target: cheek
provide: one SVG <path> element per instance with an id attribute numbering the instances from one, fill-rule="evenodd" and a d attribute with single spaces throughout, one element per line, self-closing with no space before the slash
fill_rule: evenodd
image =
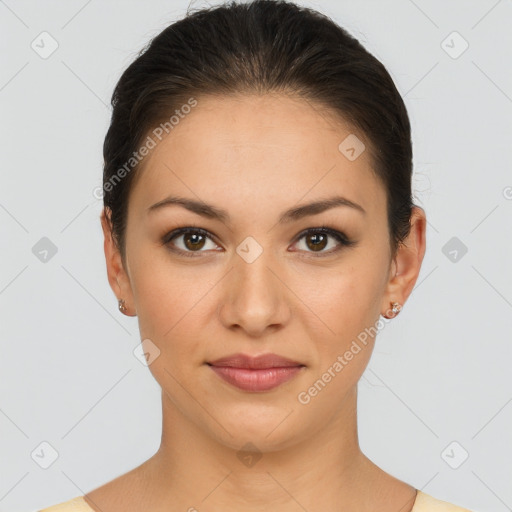
<path id="1" fill-rule="evenodd" d="M 327 332 L 338 339 L 357 334 L 357 330 L 374 323 L 379 314 L 380 303 L 383 291 L 383 283 L 378 265 L 374 262 L 362 262 L 357 265 L 353 263 L 330 268 L 311 270 L 296 278 L 293 288 L 304 303 L 304 312 L 308 309 L 316 314 L 316 318 L 322 320 Z"/>
<path id="2" fill-rule="evenodd" d="M 329 371 L 338 377 L 331 380 L 336 383 L 330 387 L 332 393 L 342 393 L 358 381 L 370 359 L 379 325 L 380 306 L 384 289 L 383 271 L 381 269 L 383 262 L 374 257 L 363 257 L 359 255 L 347 259 L 345 264 L 328 269 L 316 269 L 314 275 L 308 270 L 309 277 L 304 274 L 301 279 L 295 281 L 298 296 L 305 298 L 300 314 L 303 319 L 308 319 L 306 327 L 318 357 L 315 372 L 317 378 L 329 379 L 325 372 Z"/>
<path id="3" fill-rule="evenodd" d="M 191 282 L 190 277 L 192 270 L 186 271 L 173 264 L 163 248 L 152 247 L 149 242 L 132 249 L 134 254 L 131 274 L 133 291 L 136 303 L 137 314 L 141 333 L 150 338 L 164 339 L 170 329 L 169 335 L 174 331 L 173 327 L 180 318 L 184 316 L 187 310 L 191 308 L 202 285 L 196 281 Z"/>
<path id="4" fill-rule="evenodd" d="M 321 415 L 333 404 L 341 404 L 340 399 L 358 383 L 370 360 L 378 327 L 379 307 L 382 290 L 381 282 L 368 266 L 351 266 L 342 270 L 326 272 L 323 276 L 316 276 L 314 287 L 310 282 L 303 283 L 303 293 L 308 294 L 307 306 L 301 312 L 302 318 L 311 318 L 309 336 L 317 356 L 307 386 L 297 398 L 300 404 L 309 404 L 310 412 Z M 311 316 L 311 311 L 315 312 L 317 316 Z"/>
<path id="5" fill-rule="evenodd" d="M 160 357 L 150 367 L 164 365 L 170 369 L 175 366 L 202 364 L 204 356 L 200 344 L 204 342 L 204 330 L 201 326 L 205 324 L 209 312 L 204 309 L 211 306 L 211 292 L 216 280 L 209 272 L 190 267 L 186 269 L 173 266 L 167 261 L 158 260 L 155 258 L 151 263 L 147 262 L 133 275 L 134 287 L 137 303 L 137 313 L 141 340 L 149 338 L 160 350 Z"/>

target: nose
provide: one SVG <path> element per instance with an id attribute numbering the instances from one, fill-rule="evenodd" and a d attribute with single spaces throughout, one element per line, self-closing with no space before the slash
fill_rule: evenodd
<path id="1" fill-rule="evenodd" d="M 225 327 L 231 330 L 242 330 L 250 337 L 260 337 L 269 331 L 275 331 L 281 329 L 290 321 L 290 293 L 286 287 L 284 278 L 264 252 L 254 261 L 248 262 L 236 255 L 234 267 L 224 281 L 223 294 L 219 311 L 220 320 Z"/>

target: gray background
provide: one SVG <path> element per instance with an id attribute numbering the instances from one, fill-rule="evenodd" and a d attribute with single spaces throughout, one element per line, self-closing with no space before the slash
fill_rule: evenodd
<path id="1" fill-rule="evenodd" d="M 117 78 L 148 40 L 186 11 L 189 1 L 26 1 L 0 0 L 0 106 L 1 110 L 0 255 L 0 512 L 30 511 L 81 495 L 140 464 L 158 449 L 161 429 L 160 388 L 132 351 L 140 341 L 136 319 L 122 316 L 107 281 L 99 216 L 102 203 L 92 193 L 101 184 L 102 146 L 110 115 L 109 100 Z M 445 1 L 441 0 L 345 1 L 300 2 L 324 12 L 350 31 L 388 68 L 405 100 L 412 123 L 415 156 L 414 197 L 428 214 L 427 252 L 416 287 L 400 315 L 380 332 L 372 360 L 360 383 L 359 416 L 361 448 L 381 468 L 436 497 L 477 511 L 500 512 L 512 509 L 512 381 L 510 369 L 512 321 L 512 183 L 511 160 L 512 110 L 512 1 Z M 33 41 L 48 52 L 52 44 L 44 30 L 59 44 L 55 52 L 43 59 L 31 46 Z M 44 440 L 56 450 L 59 456 L 47 470 L 39 466 L 52 455 Z M 56 255 L 40 253 L 49 244 L 46 236 L 57 249 Z M 470 47 L 459 55 L 466 40 Z"/>

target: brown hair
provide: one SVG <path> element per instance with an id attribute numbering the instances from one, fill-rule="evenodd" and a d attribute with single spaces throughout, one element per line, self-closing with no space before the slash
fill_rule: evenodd
<path id="1" fill-rule="evenodd" d="M 150 41 L 123 73 L 115 87 L 111 102 L 113 109 L 111 121 L 104 143 L 103 198 L 113 236 L 125 261 L 125 235 L 129 193 L 141 166 L 133 156 L 152 129 L 184 105 L 193 105 L 194 97 L 205 94 L 228 95 L 239 93 L 281 93 L 297 95 L 334 113 L 361 132 L 368 139 L 373 171 L 386 188 L 388 224 L 392 257 L 409 232 L 413 202 L 411 193 L 412 151 L 410 124 L 405 105 L 385 67 L 343 28 L 321 13 L 284 0 L 256 0 L 243 4 L 232 2 L 186 14 L 184 18 L 168 26 Z"/>

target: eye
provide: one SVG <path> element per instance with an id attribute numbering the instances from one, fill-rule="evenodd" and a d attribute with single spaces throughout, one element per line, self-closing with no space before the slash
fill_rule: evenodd
<path id="1" fill-rule="evenodd" d="M 331 228 L 324 226 L 317 228 L 310 228 L 301 233 L 298 237 L 298 241 L 304 240 L 304 250 L 314 257 L 328 255 L 340 251 L 344 246 L 347 247 L 353 246 L 357 243 L 353 240 L 349 240 L 343 233 Z M 329 245 L 329 238 L 335 240 Z M 330 247 L 330 250 L 324 251 L 325 247 Z"/>
<path id="2" fill-rule="evenodd" d="M 218 246 L 213 240 L 212 235 L 207 231 L 201 228 L 189 226 L 177 229 L 165 235 L 162 239 L 162 244 L 168 246 L 170 250 L 188 257 L 195 257 L 201 254 L 194 254 L 204 252 L 209 249 L 216 251 Z M 341 232 L 326 226 L 322 226 L 317 228 L 309 228 L 298 235 L 296 243 L 304 239 L 305 243 L 303 251 L 310 254 L 307 256 L 326 256 L 339 251 L 344 247 L 348 247 L 356 245 L 356 241 L 350 240 Z M 329 238 L 331 238 L 334 243 L 329 244 Z M 330 247 L 330 250 L 325 251 L 325 247 Z M 209 248 L 208 241 L 212 244 Z"/>
<path id="3" fill-rule="evenodd" d="M 214 246 L 218 245 L 214 243 L 209 233 L 204 229 L 193 227 L 185 227 L 173 231 L 164 236 L 162 240 L 162 244 L 170 246 L 170 250 L 188 256 L 195 257 L 197 252 L 206 252 L 201 250 L 206 246 L 208 250 L 207 243 L 208 240 L 213 243 L 214 247 L 210 247 L 210 249 L 216 250 Z M 181 242 L 179 243 L 174 243 L 175 239 Z"/>

